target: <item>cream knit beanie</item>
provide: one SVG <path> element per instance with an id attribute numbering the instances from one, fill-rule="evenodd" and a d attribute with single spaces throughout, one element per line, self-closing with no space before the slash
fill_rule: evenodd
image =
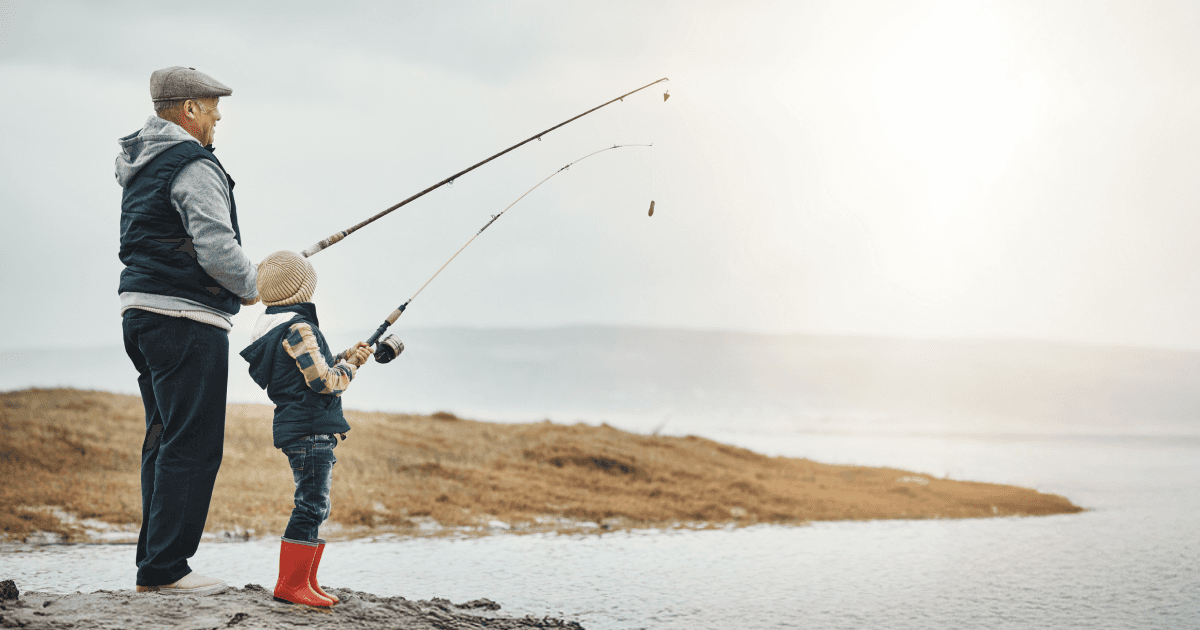
<path id="1" fill-rule="evenodd" d="M 279 251 L 269 255 L 259 264 L 257 272 L 257 288 L 263 303 L 268 306 L 284 306 L 310 301 L 317 283 L 317 275 L 312 265 L 302 255 L 289 251 Z"/>

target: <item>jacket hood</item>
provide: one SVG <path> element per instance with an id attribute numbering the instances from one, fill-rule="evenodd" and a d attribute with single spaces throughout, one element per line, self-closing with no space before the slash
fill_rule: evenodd
<path id="1" fill-rule="evenodd" d="M 282 326 L 296 320 L 304 320 L 318 327 L 315 304 L 307 302 L 293 305 L 268 307 L 256 322 L 251 334 L 251 344 L 241 351 L 240 355 L 249 363 L 249 372 L 251 377 L 261 388 L 266 389 L 270 381 L 274 352 L 281 350 L 277 334 L 271 334 Z"/>
<path id="2" fill-rule="evenodd" d="M 115 160 L 115 176 L 118 184 L 125 188 L 128 184 L 144 166 L 164 151 L 181 142 L 189 141 L 199 143 L 194 137 L 177 124 L 151 115 L 141 129 L 118 140 L 122 150 Z"/>

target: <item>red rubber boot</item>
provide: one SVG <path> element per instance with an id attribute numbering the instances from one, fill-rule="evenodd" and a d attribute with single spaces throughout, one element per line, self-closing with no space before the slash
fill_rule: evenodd
<path id="1" fill-rule="evenodd" d="M 333 601 L 314 591 L 310 585 L 310 573 L 318 546 L 315 542 L 296 541 L 283 538 L 281 541 L 279 577 L 273 594 L 276 600 L 312 606 L 325 607 L 332 606 Z"/>
<path id="2" fill-rule="evenodd" d="M 317 593 L 331 600 L 333 604 L 339 603 L 340 599 L 336 596 L 325 592 L 320 586 L 317 579 L 317 573 L 324 549 L 326 545 L 326 540 L 317 539 L 318 546 L 314 556 L 311 569 L 309 573 L 309 582 L 312 589 Z"/>

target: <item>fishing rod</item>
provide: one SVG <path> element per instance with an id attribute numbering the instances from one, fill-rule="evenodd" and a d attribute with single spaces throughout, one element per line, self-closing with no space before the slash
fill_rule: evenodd
<path id="1" fill-rule="evenodd" d="M 302 255 L 307 258 L 340 241 L 350 234 L 403 206 L 448 183 L 452 183 L 459 177 L 535 139 L 540 141 L 541 137 L 575 120 L 617 101 L 622 101 L 626 97 L 661 82 L 668 81 L 668 78 L 664 78 L 613 99 L 537 134 L 468 168 L 453 175 L 361 222 L 348 229 L 336 233 L 302 251 Z M 668 98 L 668 94 L 664 94 L 664 101 Z"/>
<path id="2" fill-rule="evenodd" d="M 499 213 L 491 216 L 490 220 L 481 228 L 422 285 L 411 297 L 392 312 L 365 343 L 368 347 L 380 343 L 374 355 L 377 363 L 387 363 L 397 357 L 404 349 L 403 343 L 392 334 L 380 341 L 382 335 L 401 315 L 412 301 L 469 245 L 501 216 L 522 199 L 546 182 L 560 173 L 568 170 L 570 166 L 597 154 L 615 149 L 630 147 L 650 147 L 652 144 L 628 144 L 626 145 L 616 145 L 592 152 L 570 163 L 559 169 L 520 196 Z"/>

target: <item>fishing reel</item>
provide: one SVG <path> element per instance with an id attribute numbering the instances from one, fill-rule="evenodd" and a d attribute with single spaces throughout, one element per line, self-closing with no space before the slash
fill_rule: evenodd
<path id="1" fill-rule="evenodd" d="M 390 335 L 379 341 L 374 357 L 377 363 L 385 364 L 393 360 L 403 352 L 404 348 L 404 344 L 394 335 Z"/>

